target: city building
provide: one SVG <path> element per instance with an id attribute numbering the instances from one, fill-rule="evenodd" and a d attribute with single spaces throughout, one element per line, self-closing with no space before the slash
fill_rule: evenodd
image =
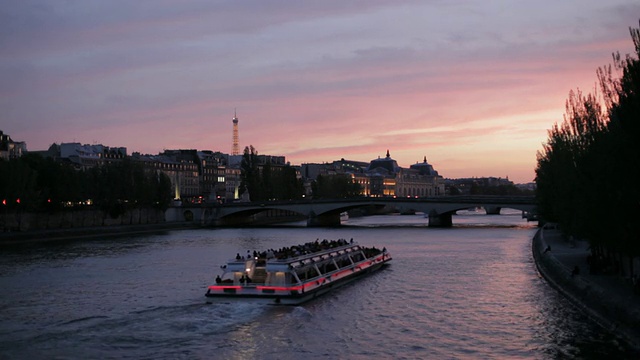
<path id="1" fill-rule="evenodd" d="M 225 195 L 226 201 L 235 201 L 240 199 L 241 171 L 239 167 L 225 167 L 225 189 L 226 187 Z"/>
<path id="2" fill-rule="evenodd" d="M 131 160 L 142 162 L 144 167 L 148 169 L 160 171 L 166 175 L 170 180 L 174 195 L 174 200 L 181 200 L 187 202 L 197 202 L 202 201 L 199 184 L 199 176 L 198 165 L 195 159 L 187 154 L 181 153 L 180 150 L 169 150 L 157 155 L 143 155 L 139 153 L 133 153 Z"/>
<path id="3" fill-rule="evenodd" d="M 477 178 L 472 178 L 445 179 L 445 181 L 447 194 L 452 195 L 468 195 L 478 191 L 478 189 L 482 189 L 504 187 L 515 187 L 514 183 L 507 178 L 495 177 L 481 177 Z"/>
<path id="4" fill-rule="evenodd" d="M 468 194 L 475 188 L 482 187 L 515 186 L 510 180 L 497 177 L 457 179 L 443 179 L 425 157 L 407 168 L 400 167 L 387 150 L 386 155 L 367 162 L 341 159 L 328 163 L 310 163 L 295 167 L 297 179 L 302 179 L 307 195 L 311 195 L 312 183 L 320 176 L 350 176 L 353 182 L 360 185 L 361 195 L 373 197 L 385 196 L 408 197 L 429 197 L 445 195 L 445 185 L 447 194 Z M 175 199 L 190 203 L 239 201 L 241 191 L 241 166 L 243 155 L 226 154 L 209 150 L 179 149 L 165 151 L 157 155 L 142 155 L 136 152 L 129 158 L 143 163 L 146 168 L 163 172 L 170 178 Z M 36 152 L 62 162 L 67 162 L 79 169 L 87 169 L 127 158 L 127 149 L 123 147 L 110 147 L 99 144 L 90 145 L 75 142 L 71 143 L 52 144 L 47 151 Z M 25 142 L 16 142 L 0 130 L 0 158 L 7 159 L 19 157 L 27 151 Z M 267 165 L 272 173 L 282 171 L 287 165 L 285 156 L 257 155 L 258 167 L 263 171 Z M 234 112 L 234 149 L 237 149 L 237 117 Z M 527 190 L 533 189 L 535 184 L 528 184 Z"/>
<path id="5" fill-rule="evenodd" d="M 398 177 L 402 176 L 402 170 L 398 165 L 396 161 L 390 157 L 389 149 L 387 150 L 386 157 L 382 158 L 379 157 L 371 161 L 365 171 L 365 174 L 369 177 L 370 187 L 369 191 L 366 195 L 375 197 L 384 196 L 393 196 L 397 194 L 396 188 Z"/>
<path id="6" fill-rule="evenodd" d="M 444 180 L 427 160 L 425 155 L 422 162 L 411 165 L 409 169 L 402 169 L 402 175 L 398 178 L 397 191 L 397 196 L 416 197 L 423 197 L 440 196 L 445 195 L 445 184 Z"/>
<path id="7" fill-rule="evenodd" d="M 445 185 L 444 180 L 434 169 L 432 165 L 426 162 L 426 156 L 422 163 L 417 163 L 408 168 L 403 168 L 398 165 L 397 161 L 391 158 L 388 150 L 384 158 L 379 157 L 369 162 L 354 161 L 342 159 L 334 162 L 321 164 L 313 163 L 301 165 L 301 173 L 306 183 L 313 181 L 319 176 L 347 175 L 351 176 L 352 180 L 360 185 L 362 195 L 374 197 L 385 196 L 402 196 L 417 197 L 442 196 L 445 192 Z"/>
<path id="8" fill-rule="evenodd" d="M 146 168 L 161 171 L 167 175 L 171 181 L 175 200 L 180 200 L 187 203 L 206 203 L 236 201 L 239 197 L 240 175 L 241 171 L 239 165 L 228 166 L 230 155 L 208 150 L 181 149 L 177 150 L 167 150 L 157 155 L 142 155 L 138 153 L 133 153 L 132 160 L 143 162 Z"/>
<path id="9" fill-rule="evenodd" d="M 71 143 L 52 144 L 48 150 L 34 152 L 46 157 L 50 157 L 57 161 L 69 163 L 77 169 L 86 169 L 105 164 L 120 161 L 127 157 L 127 151 L 126 147 L 110 147 L 100 144 L 88 145 L 75 142 Z"/>
<path id="10" fill-rule="evenodd" d="M 25 142 L 19 142 L 13 141 L 9 135 L 5 134 L 0 129 L 0 159 L 8 160 L 21 157 L 23 155 L 27 153 L 27 147 Z"/>
<path id="11" fill-rule="evenodd" d="M 226 157 L 221 153 L 208 150 L 197 151 L 201 196 L 209 201 L 214 201 L 223 202 L 227 199 L 226 178 Z"/>

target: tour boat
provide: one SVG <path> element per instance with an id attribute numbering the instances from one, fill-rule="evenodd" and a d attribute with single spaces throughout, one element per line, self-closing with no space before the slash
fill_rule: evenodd
<path id="1" fill-rule="evenodd" d="M 341 239 L 337 240 L 322 240 L 275 250 L 270 250 L 260 253 L 255 252 L 242 256 L 238 254 L 223 267 L 224 273 L 216 278 L 216 284 L 209 286 L 205 295 L 209 303 L 220 301 L 243 300 L 252 300 L 275 305 L 295 305 L 303 303 L 360 277 L 380 269 L 392 259 L 386 248 L 381 249 L 364 247 L 351 240 Z"/>

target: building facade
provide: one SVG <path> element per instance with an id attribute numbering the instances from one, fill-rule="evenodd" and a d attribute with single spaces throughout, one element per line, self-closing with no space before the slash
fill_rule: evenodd
<path id="1" fill-rule="evenodd" d="M 388 150 L 384 158 L 379 157 L 369 162 L 352 161 L 343 159 L 331 163 L 317 164 L 303 164 L 300 169 L 305 181 L 314 181 L 318 176 L 349 175 L 355 183 L 359 183 L 361 190 L 361 195 L 371 197 L 395 196 L 410 197 L 422 197 L 441 196 L 445 194 L 445 186 L 443 177 L 427 162 L 425 157 L 422 163 L 417 163 L 408 168 L 403 168 L 399 166 L 396 160 L 392 159 Z"/>
<path id="2" fill-rule="evenodd" d="M 70 143 L 52 144 L 48 151 L 48 155 L 60 161 L 71 163 L 76 169 L 86 169 L 105 164 L 120 161 L 127 157 L 127 151 L 126 147 L 111 147 L 100 144 L 95 144 L 91 145 L 78 143 Z"/>
<path id="3" fill-rule="evenodd" d="M 403 169 L 401 175 L 398 179 L 396 195 L 403 197 L 429 197 L 445 195 L 445 183 L 443 177 L 439 176 L 438 172 L 434 170 L 433 166 L 428 163 L 425 155 L 422 163 L 418 163 L 411 165 L 409 169 Z"/>
<path id="4" fill-rule="evenodd" d="M 199 173 L 197 163 L 191 159 L 185 157 L 179 156 L 171 151 L 163 153 L 156 155 L 142 155 L 138 153 L 134 153 L 131 158 L 135 161 L 141 162 L 145 168 L 162 172 L 170 179 L 174 200 L 181 200 L 187 202 L 194 203 L 202 201 L 201 198 L 199 183 Z"/>
<path id="5" fill-rule="evenodd" d="M 8 160 L 21 157 L 23 155 L 27 153 L 27 147 L 25 142 L 19 142 L 13 141 L 9 135 L 5 134 L 0 129 L 0 159 Z"/>

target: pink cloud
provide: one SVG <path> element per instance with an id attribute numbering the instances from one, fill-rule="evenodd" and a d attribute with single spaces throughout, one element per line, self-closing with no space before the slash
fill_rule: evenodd
<path id="1" fill-rule="evenodd" d="M 167 148 L 192 148 L 231 151 L 231 120 L 235 107 L 239 113 L 241 146 L 254 145 L 260 153 L 284 155 L 293 163 L 330 161 L 341 158 L 369 161 L 388 150 L 405 167 L 425 157 L 445 176 L 509 176 L 519 181 L 532 180 L 536 153 L 546 138 L 546 129 L 561 119 L 569 89 L 591 90 L 596 83 L 595 70 L 610 62 L 612 51 L 631 52 L 627 26 L 636 26 L 639 6 L 632 1 L 618 0 L 609 3 L 581 2 L 581 17 L 574 17 L 575 4 L 558 4 L 551 13 L 543 3 L 497 10 L 491 3 L 480 7 L 473 4 L 407 2 L 401 6 L 389 1 L 317 4 L 246 2 L 221 6 L 206 2 L 192 2 L 177 9 L 169 2 L 154 2 L 153 12 L 146 2 L 128 2 L 119 9 L 111 3 L 85 4 L 68 8 L 55 1 L 40 9 L 17 6 L 9 10 L 9 21 L 0 21 L 0 30 L 15 36 L 0 39 L 6 50 L 0 58 L 0 108 L 4 109 L 2 130 L 18 140 L 26 140 L 30 149 L 43 149 L 55 141 L 97 142 L 152 153 Z M 446 14 L 453 24 L 441 21 Z"/>

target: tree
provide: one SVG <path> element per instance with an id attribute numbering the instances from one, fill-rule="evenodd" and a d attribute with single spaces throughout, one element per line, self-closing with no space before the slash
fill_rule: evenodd
<path id="1" fill-rule="evenodd" d="M 240 167 L 241 169 L 241 182 L 239 191 L 241 195 L 246 191 L 248 191 L 252 201 L 257 201 L 262 198 L 263 194 L 259 186 L 260 182 L 260 173 L 258 165 L 258 154 L 253 146 L 249 146 L 244 149 Z"/>
<path id="2" fill-rule="evenodd" d="M 339 175 L 325 176 L 319 175 L 316 180 L 312 185 L 312 189 L 314 198 L 348 198 L 361 196 L 361 186 L 357 183 L 348 175 Z"/>
<path id="3" fill-rule="evenodd" d="M 240 192 L 249 191 L 251 201 L 282 200 L 298 199 L 302 197 L 304 191 L 302 181 L 297 178 L 296 169 L 289 165 L 281 166 L 274 166 L 268 162 L 261 164 L 257 152 L 253 146 L 245 147 L 241 164 L 241 179 Z"/>
<path id="4" fill-rule="evenodd" d="M 622 73 L 620 78 L 615 77 L 611 66 L 599 69 L 597 73 L 600 83 L 600 93 L 583 96 L 581 92 L 570 92 L 564 121 L 559 127 L 556 123 L 549 132 L 549 139 L 537 156 L 538 163 L 536 168 L 537 196 L 539 212 L 545 219 L 558 222 L 566 233 L 580 236 L 590 240 L 592 251 L 627 255 L 633 265 L 633 258 L 640 255 L 640 226 L 634 217 L 640 209 L 640 190 L 635 183 L 635 176 L 640 170 L 640 44 L 640 29 L 629 29 L 636 51 L 635 57 L 627 55 L 623 60 L 619 54 L 614 54 L 614 69 Z"/>
<path id="5" fill-rule="evenodd" d="M 275 191 L 275 196 L 280 199 L 299 199 L 303 197 L 304 192 L 304 188 L 302 179 L 298 177 L 297 172 L 295 168 L 289 165 L 285 165 L 281 170 L 277 177 L 275 182 L 279 185 L 276 192 Z"/>
<path id="6" fill-rule="evenodd" d="M 0 177 L 0 199 L 5 200 L 7 208 L 18 208 L 22 210 L 30 210 L 34 208 L 38 198 L 38 190 L 36 186 L 37 182 L 37 172 L 29 166 L 28 162 L 21 159 L 13 159 L 8 161 L 0 160 L 0 172 L 4 175 Z"/>
<path id="7" fill-rule="evenodd" d="M 640 191 L 635 180 L 640 166 L 640 28 L 630 28 L 630 33 L 635 49 L 635 57 L 628 55 L 623 59 L 619 53 L 614 54 L 614 66 L 616 70 L 623 73 L 620 78 L 615 80 L 612 76 L 601 78 L 601 82 L 611 95 L 608 100 L 611 104 L 609 112 L 610 121 L 608 128 L 611 136 L 608 140 L 608 146 L 611 150 L 611 158 L 609 164 L 612 178 L 616 179 L 616 184 L 611 184 L 609 191 L 609 200 L 615 201 L 617 211 L 616 216 L 618 224 L 615 235 L 617 242 L 615 246 L 619 251 L 640 257 L 640 225 L 635 217 L 640 209 Z"/>
<path id="8" fill-rule="evenodd" d="M 0 177 L 0 198 L 9 200 L 6 206 L 13 208 L 18 206 L 16 199 L 20 199 L 20 209 L 31 211 L 58 211 L 66 207 L 77 207 L 91 199 L 94 204 L 116 216 L 120 214 L 128 208 L 153 206 L 164 210 L 169 206 L 171 197 L 170 181 L 165 175 L 144 169 L 143 165 L 126 159 L 119 162 L 100 166 L 85 170 L 79 170 L 66 163 L 57 162 L 50 158 L 45 158 L 36 154 L 28 154 L 20 158 L 7 161 L 0 161 L 0 173 L 11 175 Z"/>
<path id="9" fill-rule="evenodd" d="M 165 210 L 170 206 L 172 200 L 171 181 L 169 177 L 165 174 L 159 171 L 151 174 L 153 182 L 155 185 L 155 202 L 154 206 L 158 209 Z"/>

